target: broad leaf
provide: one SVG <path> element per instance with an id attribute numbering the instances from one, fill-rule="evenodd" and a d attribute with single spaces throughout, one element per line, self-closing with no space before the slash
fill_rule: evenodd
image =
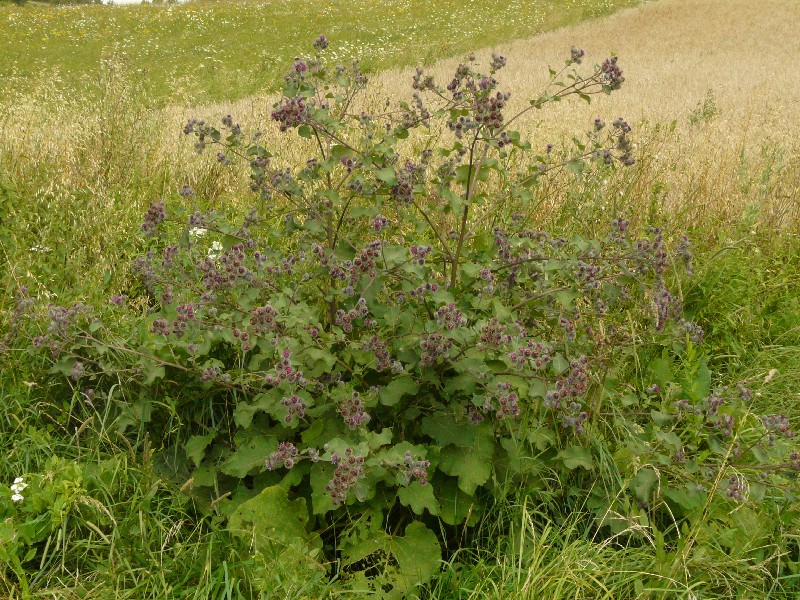
<path id="1" fill-rule="evenodd" d="M 272 486 L 265 489 L 257 496 L 241 504 L 232 514 L 228 523 L 228 530 L 234 535 L 244 538 L 255 554 L 263 560 L 266 566 L 274 568 L 278 565 L 297 576 L 306 577 L 323 569 L 317 559 L 322 551 L 322 541 L 318 535 L 306 533 L 308 514 L 304 500 L 289 501 L 286 490 L 279 486 Z"/>
<path id="2" fill-rule="evenodd" d="M 488 481 L 492 472 L 492 460 L 495 449 L 495 443 L 491 434 L 476 436 L 473 443 L 467 448 L 461 448 L 451 445 L 441 450 L 438 468 L 444 473 L 458 478 L 459 488 L 469 495 L 473 494 L 478 486 L 482 485 Z"/>
<path id="3" fill-rule="evenodd" d="M 398 489 L 398 498 L 403 506 L 409 506 L 415 514 L 422 515 L 426 510 L 433 515 L 438 515 L 440 511 L 440 505 L 434 494 L 433 486 L 430 483 L 423 485 L 416 481 L 412 481 L 408 486 L 403 486 Z"/>
<path id="4" fill-rule="evenodd" d="M 418 389 L 417 383 L 409 376 L 401 376 L 394 379 L 386 386 L 381 389 L 379 394 L 380 402 L 387 406 L 391 406 L 397 404 L 404 395 L 411 395 L 416 393 Z"/>
<path id="5" fill-rule="evenodd" d="M 571 446 L 559 452 L 556 458 L 562 461 L 565 467 L 571 471 L 579 467 L 591 471 L 594 467 L 592 457 L 588 448 L 580 446 Z"/>
<path id="6" fill-rule="evenodd" d="M 184 447 L 186 454 L 196 466 L 200 465 L 203 459 L 205 451 L 216 435 L 212 433 L 204 436 L 199 435 L 191 436 L 185 444 Z"/>

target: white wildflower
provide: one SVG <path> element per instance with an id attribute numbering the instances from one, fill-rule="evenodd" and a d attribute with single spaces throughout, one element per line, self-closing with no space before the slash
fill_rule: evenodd
<path id="1" fill-rule="evenodd" d="M 222 244 L 218 241 L 213 241 L 208 251 L 208 257 L 212 259 L 212 260 L 216 260 L 219 256 L 219 255 L 223 250 Z"/>
<path id="2" fill-rule="evenodd" d="M 28 486 L 20 476 L 13 481 L 15 482 L 9 487 L 13 493 L 11 499 L 14 503 L 22 501 L 25 497 L 20 493 Z"/>
<path id="3" fill-rule="evenodd" d="M 190 237 L 194 239 L 197 239 L 202 237 L 206 235 L 207 231 L 206 229 L 198 227 L 193 227 L 189 232 Z"/>

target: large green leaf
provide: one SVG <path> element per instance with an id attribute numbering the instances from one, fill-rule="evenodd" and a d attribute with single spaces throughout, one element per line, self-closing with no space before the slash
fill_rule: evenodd
<path id="1" fill-rule="evenodd" d="M 500 440 L 500 444 L 505 452 L 498 452 L 495 461 L 495 468 L 502 473 L 504 469 L 516 474 L 531 474 L 540 472 L 543 468 L 542 462 L 531 454 L 529 446 L 525 442 L 508 437 L 505 437 Z"/>
<path id="2" fill-rule="evenodd" d="M 244 432 L 239 432 L 235 437 L 237 448 L 225 461 L 221 468 L 222 473 L 239 478 L 243 478 L 256 468 L 263 470 L 265 466 L 265 462 L 270 453 L 276 450 L 278 443 L 276 437 L 259 435 L 249 435 Z"/>
<path id="3" fill-rule="evenodd" d="M 672 369 L 672 362 L 666 358 L 660 357 L 652 360 L 648 366 L 648 370 L 652 383 L 658 384 L 663 389 L 665 389 L 668 383 L 674 381 L 674 375 Z"/>
<path id="4" fill-rule="evenodd" d="M 478 486 L 482 485 L 488 481 L 492 472 L 492 461 L 495 449 L 495 443 L 491 434 L 477 435 L 469 447 L 448 446 L 441 450 L 438 468 L 445 474 L 458 477 L 458 487 L 467 494 L 473 495 Z"/>
<path id="5" fill-rule="evenodd" d="M 336 358 L 330 351 L 317 348 L 309 348 L 304 351 L 304 355 L 309 359 L 304 363 L 311 366 L 306 375 L 313 377 L 317 377 L 330 372 L 332 368 L 336 363 Z"/>
<path id="6" fill-rule="evenodd" d="M 290 501 L 286 490 L 279 486 L 272 486 L 265 489 L 255 497 L 242 503 L 232 514 L 228 523 L 228 529 L 233 535 L 243 538 L 258 559 L 262 559 L 267 567 L 274 568 L 280 563 L 280 568 L 294 573 L 299 577 L 307 577 L 324 569 L 318 560 L 322 549 L 322 539 L 317 535 L 306 532 L 308 517 L 305 501 L 301 499 Z"/>
<path id="7" fill-rule="evenodd" d="M 409 376 L 401 376 L 394 379 L 386 386 L 382 388 L 379 395 L 380 401 L 383 405 L 391 406 L 399 402 L 403 395 L 414 395 L 418 390 L 418 384 Z"/>
<path id="8" fill-rule="evenodd" d="M 395 171 L 392 167 L 385 167 L 376 171 L 376 177 L 387 185 L 389 186 L 393 186 L 397 184 L 397 177 Z"/>
<path id="9" fill-rule="evenodd" d="M 398 497 L 402 505 L 410 507 L 415 514 L 419 515 L 423 514 L 426 510 L 433 515 L 438 515 L 440 510 L 440 505 L 434 494 L 433 486 L 431 484 L 421 485 L 418 481 L 413 481 L 409 485 L 398 488 Z"/>
<path id="10" fill-rule="evenodd" d="M 215 434 L 214 433 L 202 436 L 200 435 L 191 436 L 183 446 L 187 456 L 191 459 L 195 466 L 199 466 L 202 461 L 205 451 L 205 450 L 214 438 Z"/>
<path id="11" fill-rule="evenodd" d="M 245 429 L 249 428 L 255 415 L 259 412 L 265 412 L 269 413 L 275 410 L 279 406 L 280 398 L 280 391 L 275 390 L 257 395 L 251 403 L 240 401 L 237 405 L 234 411 L 234 421 L 240 428 Z"/>
<path id="12" fill-rule="evenodd" d="M 594 467 L 592 457 L 588 448 L 580 446 L 571 446 L 558 453 L 555 459 L 560 459 L 568 469 L 573 470 L 580 467 L 591 471 Z"/>
<path id="13" fill-rule="evenodd" d="M 427 583 L 437 573 L 441 560 L 441 549 L 435 534 L 421 523 L 414 521 L 407 526 L 403 537 L 390 535 L 383 532 L 371 532 L 369 538 L 355 545 L 344 552 L 343 561 L 344 566 L 348 567 L 358 563 L 363 563 L 374 569 L 383 569 L 379 578 L 384 580 L 391 590 L 384 590 L 383 598 L 407 598 L 417 586 Z M 386 555 L 391 555 L 395 561 L 387 560 Z"/>
<path id="14" fill-rule="evenodd" d="M 634 492 L 637 498 L 642 502 L 648 502 L 652 491 L 659 479 L 658 475 L 654 469 L 648 467 L 640 469 L 631 481 L 630 487 Z"/>
<path id="15" fill-rule="evenodd" d="M 463 422 L 459 422 L 454 416 L 446 414 L 436 414 L 422 419 L 422 430 L 424 434 L 435 440 L 440 447 L 454 445 L 460 448 L 471 448 L 478 436 L 491 436 L 491 431 L 488 425 L 465 426 Z"/>
<path id="16" fill-rule="evenodd" d="M 402 592 L 409 592 L 412 588 L 429 581 L 438 570 L 441 559 L 441 550 L 436 535 L 423 524 L 415 521 L 408 525 L 402 538 L 394 538 L 394 547 L 392 551 L 398 563 L 399 573 L 403 587 Z"/>
<path id="17" fill-rule="evenodd" d="M 473 496 L 467 494 L 460 489 L 456 478 L 438 477 L 433 484 L 436 496 L 439 502 L 440 508 L 439 516 L 447 525 L 460 525 L 466 522 L 469 525 L 474 525 L 482 511 L 482 504 Z"/>
<path id="18" fill-rule="evenodd" d="M 701 358 L 695 366 L 685 375 L 682 387 L 685 394 L 693 401 L 699 401 L 710 394 L 711 382 L 711 373 L 704 358 Z"/>

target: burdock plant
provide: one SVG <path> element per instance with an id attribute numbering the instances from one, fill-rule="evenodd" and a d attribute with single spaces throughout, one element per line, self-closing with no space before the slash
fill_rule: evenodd
<path id="1" fill-rule="evenodd" d="M 50 309 L 51 326 L 36 339 L 55 354 L 56 370 L 95 390 L 110 380 L 147 386 L 145 416 L 157 411 L 161 396 L 181 399 L 176 408 L 187 428 L 179 454 L 191 470 L 195 493 L 231 494 L 231 530 L 256 529 L 256 551 L 300 570 L 324 563 L 322 534 L 342 564 L 370 568 L 372 552 L 392 554 L 397 562 L 369 585 L 404 593 L 434 574 L 440 550 L 434 530 L 475 522 L 489 498 L 516 482 L 533 494 L 585 495 L 600 525 L 612 514 L 667 510 L 671 518 L 689 513 L 695 503 L 747 501 L 746 468 L 775 472 L 797 466 L 783 459 L 784 420 L 754 418 L 741 394 L 722 389 L 712 394 L 707 368 L 696 348 L 702 329 L 682 319 L 680 296 L 667 288 L 673 269 L 690 265 L 689 242 L 683 238 L 674 252 L 657 228 L 637 239 L 625 219 L 610 214 L 607 233 L 597 239 L 568 238 L 532 227 L 534 194 L 541 179 L 632 165 L 631 125 L 620 117 L 609 126 L 597 118 L 570 155 L 557 156 L 550 145 L 540 154 L 512 126 L 530 112 L 573 96 L 586 100 L 621 89 L 625 79 L 616 56 L 586 68 L 584 51 L 574 48 L 543 92 L 514 113 L 499 78 L 507 59 L 493 55 L 486 71 L 470 56 L 443 86 L 421 67 L 411 76 L 412 100 L 373 114 L 356 107 L 369 82 L 356 61 L 345 67 L 325 62 L 326 37 L 314 42 L 314 56 L 294 59 L 271 115 L 276 126 L 310 152 L 303 164 L 285 164 L 227 115 L 218 127 L 194 118 L 183 129 L 201 152 L 213 146 L 221 162 L 248 161 L 254 207 L 241 222 L 153 203 L 142 226 L 151 249 L 136 261 L 151 307 L 142 324 L 120 339 L 87 318 L 88 308 Z M 681 357 L 682 372 L 662 357 L 638 391 L 624 388 L 618 378 L 645 340 Z M 598 448 L 638 484 L 629 488 L 626 480 L 592 486 Z M 717 474 L 736 469 L 735 493 L 703 480 L 710 468 Z M 658 466 L 659 476 L 641 475 L 646 464 Z M 710 417 L 707 406 L 711 395 L 721 400 Z"/>

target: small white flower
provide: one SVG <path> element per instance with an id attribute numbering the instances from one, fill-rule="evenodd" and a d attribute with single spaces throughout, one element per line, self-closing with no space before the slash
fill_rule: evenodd
<path id="1" fill-rule="evenodd" d="M 212 259 L 212 260 L 216 260 L 219 256 L 219 255 L 223 250 L 222 244 L 218 241 L 213 241 L 208 251 L 208 257 Z"/>
<path id="2" fill-rule="evenodd" d="M 52 249 L 46 246 L 41 246 L 37 245 L 30 248 L 29 249 L 30 252 L 35 253 L 45 253 L 52 252 Z"/>
<path id="3" fill-rule="evenodd" d="M 207 232 L 207 230 L 203 228 L 197 227 L 193 227 L 189 232 L 190 237 L 194 238 L 195 239 L 203 237 Z"/>
<path id="4" fill-rule="evenodd" d="M 14 481 L 10 488 L 13 493 L 11 498 L 13 502 L 17 503 L 23 500 L 24 498 L 21 493 L 27 486 L 22 477 L 17 477 Z"/>

